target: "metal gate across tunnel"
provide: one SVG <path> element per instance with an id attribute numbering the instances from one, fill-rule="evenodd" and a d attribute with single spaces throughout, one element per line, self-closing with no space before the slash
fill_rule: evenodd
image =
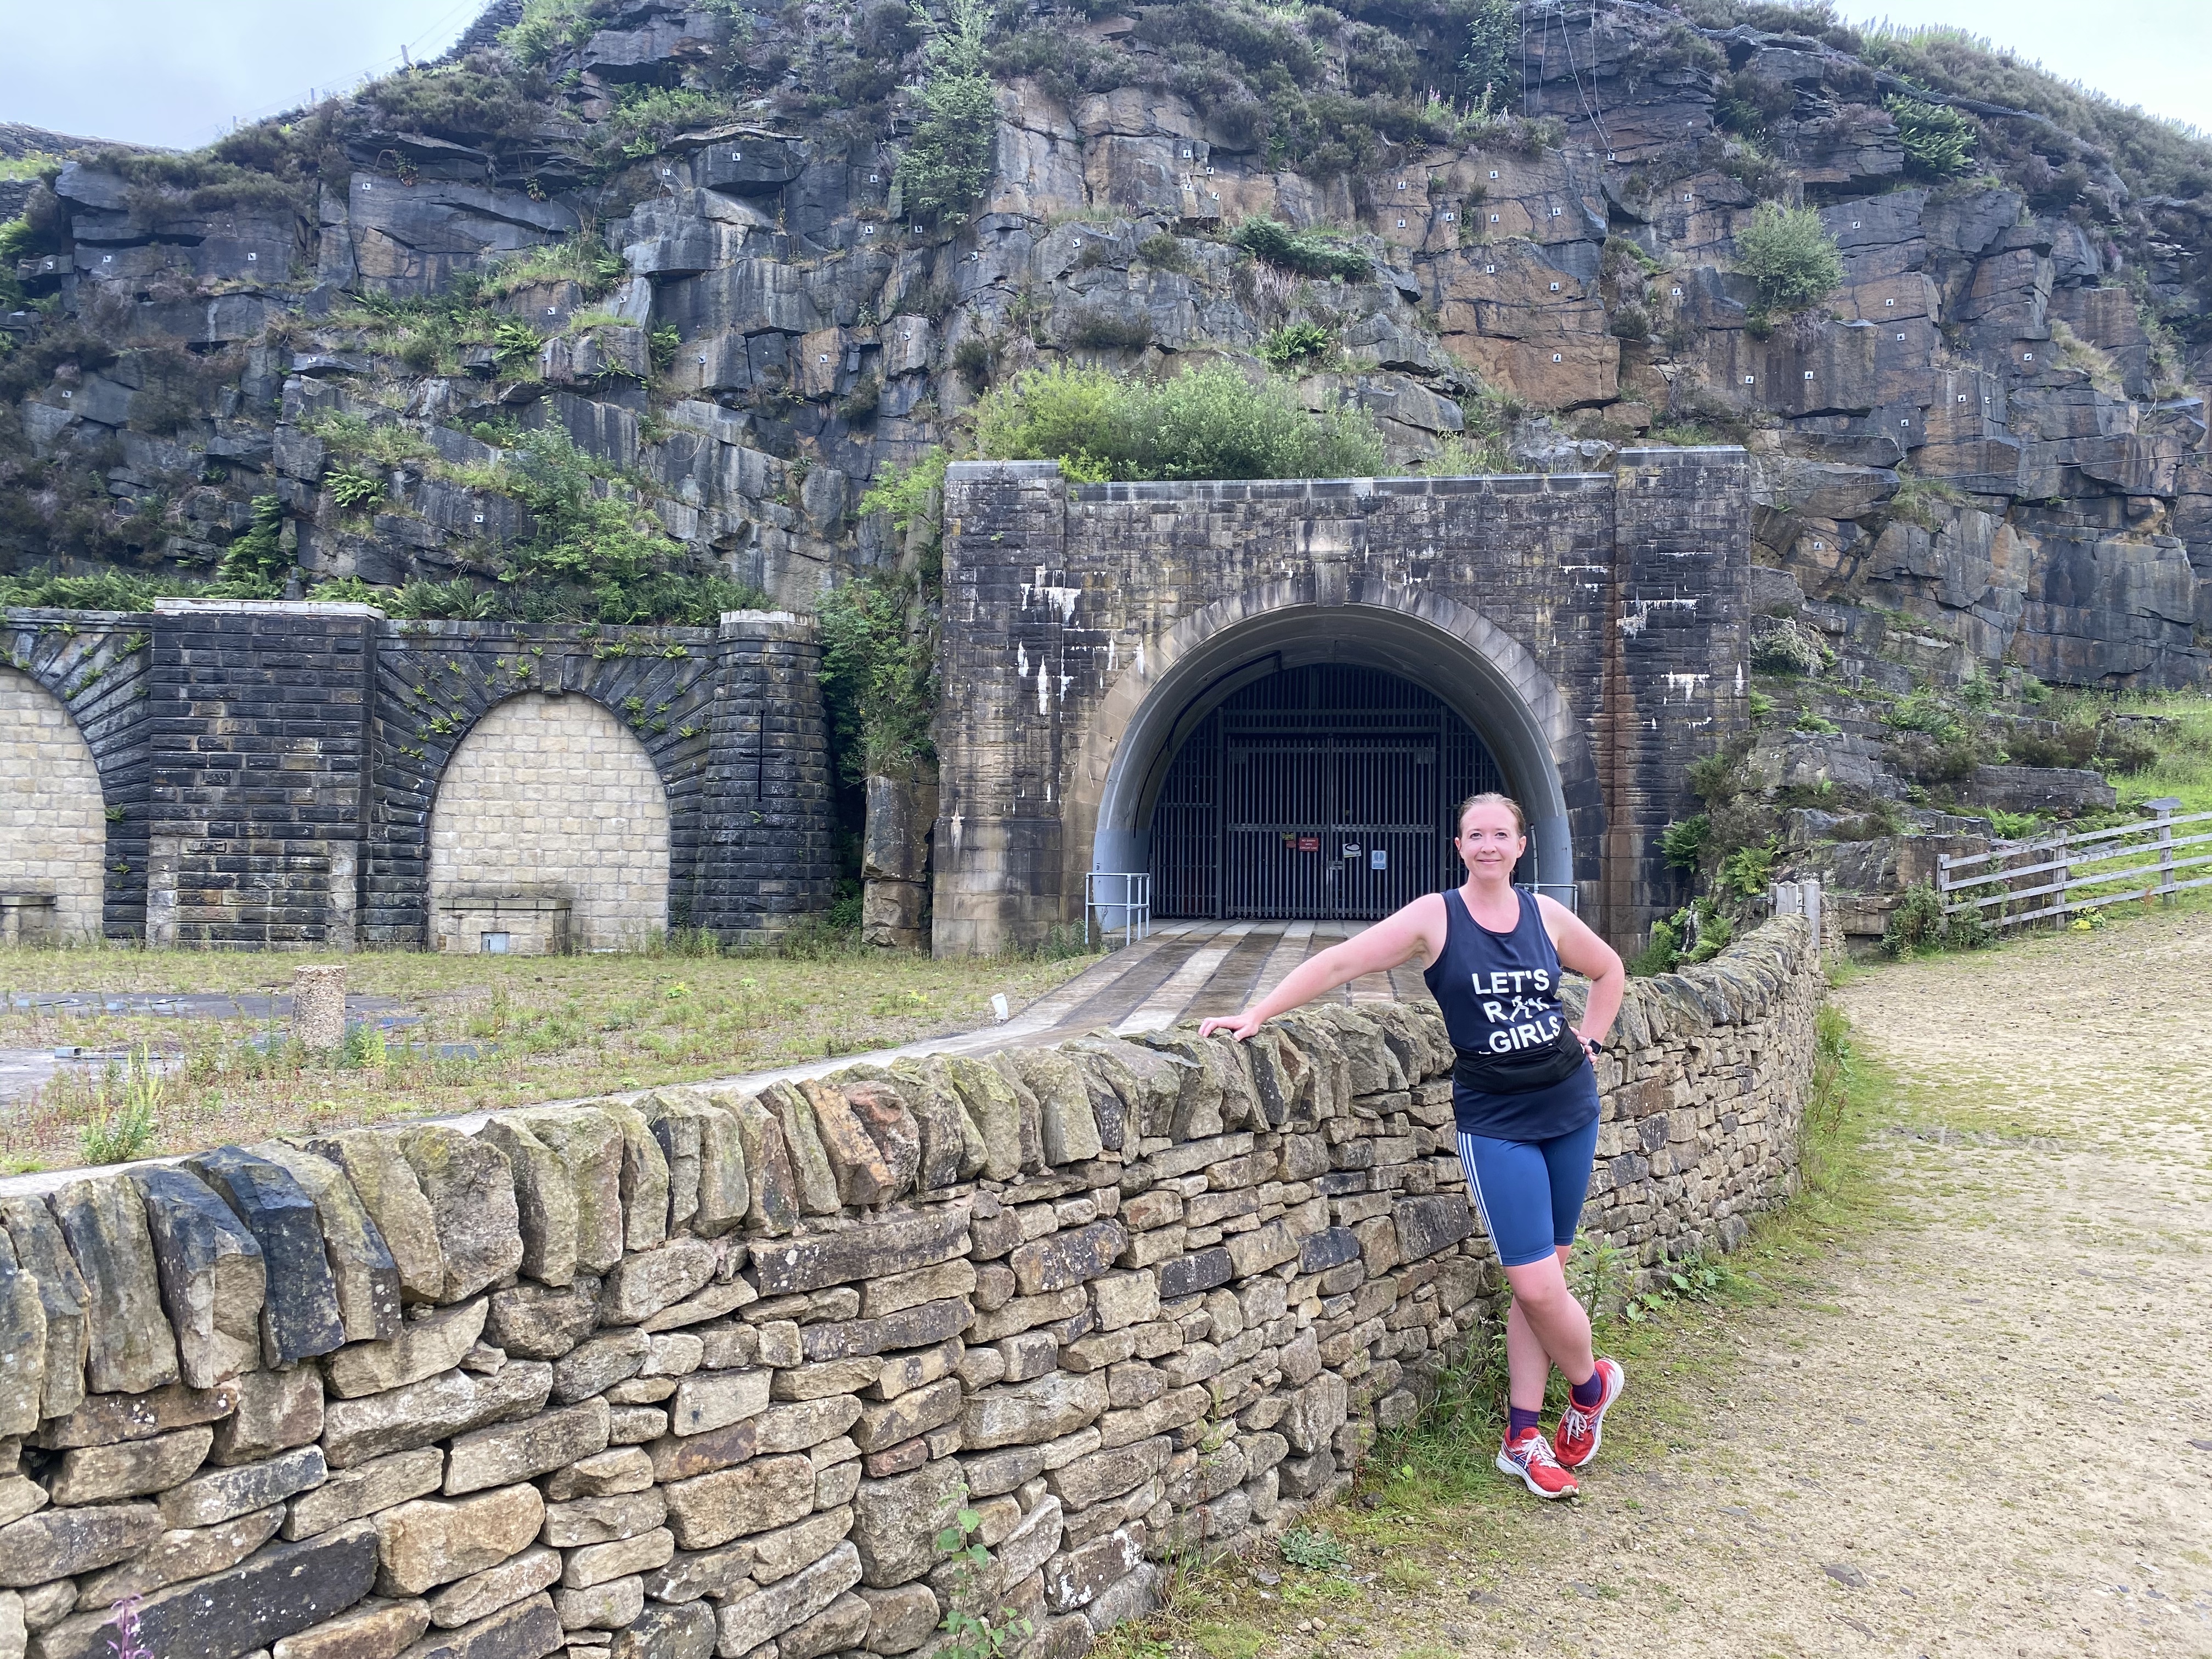
<path id="1" fill-rule="evenodd" d="M 1199 722 L 1170 763 L 1154 809 L 1150 841 L 1154 913 L 1163 918 L 1372 920 L 1462 878 L 1449 823 L 1453 806 L 1471 793 L 1504 788 L 1497 763 L 1474 729 L 1443 701 L 1418 684 L 1382 670 L 1321 663 L 1279 671 L 1242 686 Z"/>

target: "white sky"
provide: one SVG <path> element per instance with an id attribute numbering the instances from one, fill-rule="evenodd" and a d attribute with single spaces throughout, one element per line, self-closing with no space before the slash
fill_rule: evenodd
<path id="1" fill-rule="evenodd" d="M 0 118 L 77 135 L 183 148 L 210 141 L 240 118 L 255 118 L 305 101 L 311 88 L 340 88 L 398 64 L 403 45 L 418 58 L 441 54 L 479 12 L 483 0 L 0 0 Z M 2212 0 L 1894 0 L 1877 11 L 1845 0 L 1841 9 L 1852 18 L 1960 24 L 2118 99 L 2212 131 Z"/>

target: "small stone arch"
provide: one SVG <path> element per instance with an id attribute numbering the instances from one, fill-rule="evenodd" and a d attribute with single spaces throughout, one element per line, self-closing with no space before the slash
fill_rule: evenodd
<path id="1" fill-rule="evenodd" d="M 1556 896 L 1574 903 L 1595 878 L 1602 825 L 1596 771 L 1586 737 L 1559 687 L 1519 641 L 1472 608 L 1425 587 L 1373 579 L 1306 575 L 1245 589 L 1184 617 L 1155 637 L 1106 693 L 1085 734 L 1069 796 L 1068 891 L 1081 893 L 1084 872 L 1147 868 L 1146 827 L 1164 769 L 1191 726 L 1258 671 L 1328 659 L 1386 669 L 1428 686 L 1482 736 L 1528 814 L 1536 883 Z"/>
<path id="2" fill-rule="evenodd" d="M 0 665 L 0 896 L 24 896 L 47 902 L 15 908 L 46 938 L 71 941 L 98 939 L 105 928 L 108 827 L 105 793 L 93 750 L 63 702 L 27 672 Z"/>
<path id="3" fill-rule="evenodd" d="M 460 939 L 444 919 L 477 913 L 501 895 L 565 898 L 568 903 L 567 945 L 576 950 L 635 949 L 662 933 L 669 924 L 672 826 L 668 790 L 646 745 L 605 707 L 592 698 L 526 691 L 496 702 L 474 721 L 441 772 L 432 804 L 428 842 L 431 943 L 440 948 L 478 949 L 477 938 Z"/>

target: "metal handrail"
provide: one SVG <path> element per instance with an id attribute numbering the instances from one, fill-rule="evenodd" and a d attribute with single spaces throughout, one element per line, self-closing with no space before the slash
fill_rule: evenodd
<path id="1" fill-rule="evenodd" d="M 1152 915 L 1152 874 L 1148 872 L 1093 871 L 1085 872 L 1085 942 L 1091 945 L 1093 917 L 1098 917 L 1099 935 L 1102 940 L 1116 930 L 1102 913 L 1111 909 L 1120 912 L 1124 949 L 1148 936 Z M 1121 883 L 1120 898 L 1110 900 L 1101 896 L 1103 884 Z"/>

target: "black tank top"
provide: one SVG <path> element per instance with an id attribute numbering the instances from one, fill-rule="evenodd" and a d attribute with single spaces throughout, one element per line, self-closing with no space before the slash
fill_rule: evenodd
<path id="1" fill-rule="evenodd" d="M 1560 1000 L 1562 969 L 1534 897 L 1517 888 L 1518 917 L 1510 933 L 1497 933 L 1476 922 L 1457 888 L 1442 894 L 1448 921 L 1446 946 L 1424 976 L 1439 1006 L 1454 1046 L 1479 1068 L 1487 1064 L 1541 1063 L 1557 1052 L 1566 1024 Z M 1586 1060 L 1557 1084 L 1522 1092 L 1494 1092 L 1469 1085 L 1463 1065 L 1455 1080 L 1455 1116 L 1460 1131 L 1502 1139 L 1537 1141 L 1583 1128 L 1598 1112 L 1595 1075 Z"/>

